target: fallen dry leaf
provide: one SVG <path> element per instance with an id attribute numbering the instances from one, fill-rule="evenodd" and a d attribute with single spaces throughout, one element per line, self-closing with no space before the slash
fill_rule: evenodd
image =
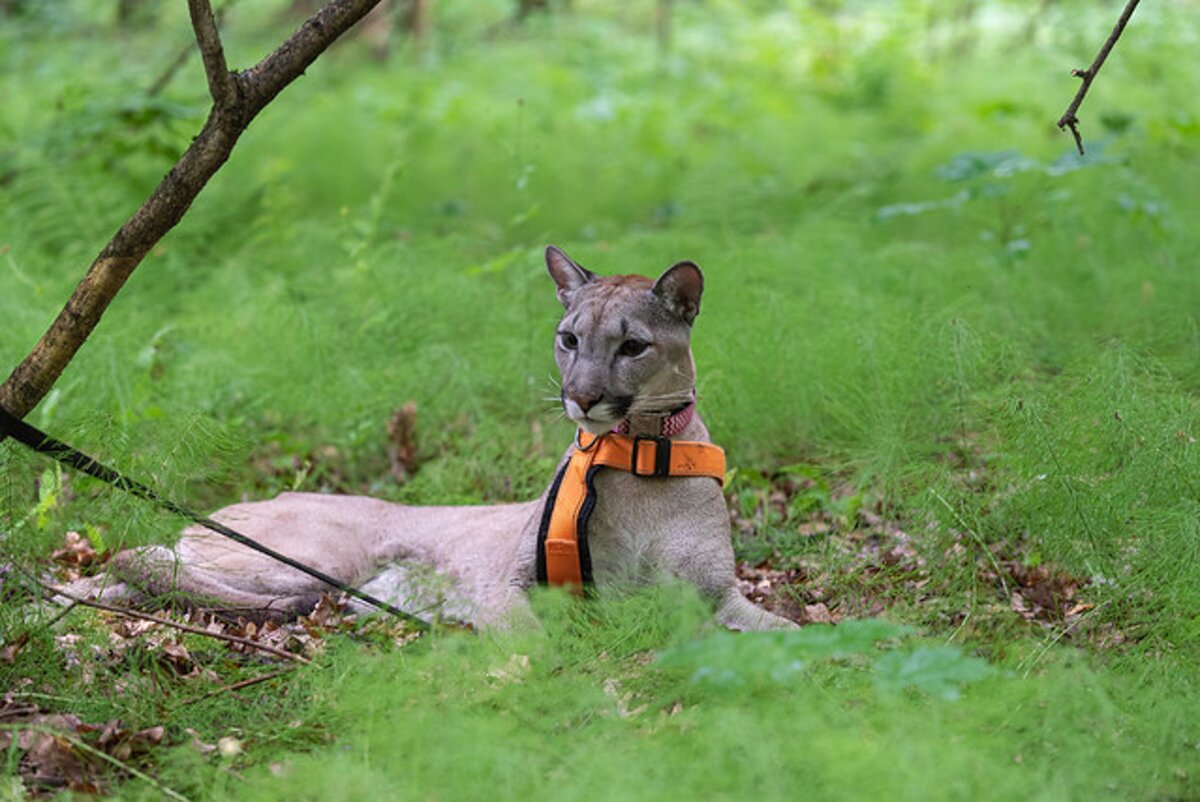
<path id="1" fill-rule="evenodd" d="M 798 619 L 798 623 L 805 624 L 819 623 L 823 624 L 836 623 L 839 619 L 832 614 L 825 604 L 818 603 L 813 605 L 807 605 L 803 608 L 801 617 Z"/>
<path id="2" fill-rule="evenodd" d="M 490 669 L 486 672 L 486 676 L 498 685 L 521 682 L 530 670 L 531 664 L 529 656 L 522 654 L 512 654 L 505 664 Z"/>
<path id="3" fill-rule="evenodd" d="M 23 632 L 14 639 L 4 644 L 0 649 L 0 663 L 13 663 L 19 653 L 29 641 L 29 632 Z"/>
<path id="4" fill-rule="evenodd" d="M 643 712 L 649 707 L 646 703 L 631 709 L 629 705 L 634 696 L 633 691 L 621 693 L 619 680 L 615 678 L 607 678 L 602 685 L 602 691 L 608 697 L 614 700 L 618 716 L 622 718 L 630 718 Z"/>
<path id="5" fill-rule="evenodd" d="M 224 736 L 218 740 L 217 746 L 217 750 L 223 758 L 230 759 L 242 753 L 243 749 L 242 742 L 237 738 L 230 736 Z"/>
<path id="6" fill-rule="evenodd" d="M 388 438 L 387 455 L 391 472 L 398 484 L 404 484 L 416 471 L 418 464 L 418 448 L 416 435 L 417 405 L 415 401 L 409 401 L 395 411 L 387 427 Z"/>
<path id="7" fill-rule="evenodd" d="M 86 723 L 74 714 L 44 712 L 37 704 L 17 702 L 10 691 L 0 703 L 0 720 L 10 726 L 0 733 L 0 750 L 16 757 L 16 770 L 26 788 L 33 792 L 44 790 L 63 789 L 94 795 L 103 793 L 107 775 L 113 767 L 90 750 L 103 753 L 122 763 L 139 758 L 164 743 L 165 727 L 157 726 L 131 732 L 118 720 L 97 724 Z"/>
<path id="8" fill-rule="evenodd" d="M 88 538 L 76 531 L 67 531 L 64 537 L 64 545 L 51 553 L 51 559 L 61 565 L 76 568 L 84 568 L 101 562 L 101 556 L 96 551 Z"/>
<path id="9" fill-rule="evenodd" d="M 214 744 L 206 743 L 199 739 L 199 735 L 195 729 L 189 727 L 185 729 L 185 733 L 191 737 L 191 746 L 203 755 L 206 755 L 216 751 L 218 747 Z"/>

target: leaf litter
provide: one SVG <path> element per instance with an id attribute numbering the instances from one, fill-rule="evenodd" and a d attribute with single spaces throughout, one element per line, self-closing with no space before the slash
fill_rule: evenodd
<path id="1" fill-rule="evenodd" d="M 845 479 L 820 478 L 817 469 L 808 466 L 801 472 L 786 469 L 733 483 L 729 495 L 731 521 L 740 557 L 736 570 L 740 592 L 753 603 L 805 626 L 883 615 L 898 605 L 930 608 L 929 619 L 953 630 L 972 615 L 1004 616 L 1038 626 L 1063 639 L 1082 638 L 1095 647 L 1110 647 L 1128 641 L 1131 636 L 1108 623 L 1086 620 L 1098 605 L 1085 594 L 1091 581 L 1043 561 L 1021 536 L 981 547 L 966 529 L 949 529 L 950 546 L 946 547 L 935 523 L 906 522 L 877 495 L 863 492 Z M 979 493 L 995 492 L 979 460 L 954 465 L 964 485 Z M 965 576 L 985 591 L 982 605 L 955 583 Z"/>
<path id="2" fill-rule="evenodd" d="M 162 724 L 133 731 L 116 719 L 101 723 L 86 723 L 76 715 L 44 711 L 39 705 L 23 701 L 12 690 L 0 698 L 0 751 L 19 755 L 17 770 L 29 795 L 35 797 L 65 790 L 92 795 L 103 793 L 111 776 L 112 764 L 140 763 L 149 753 L 163 743 L 166 731 Z"/>
<path id="3" fill-rule="evenodd" d="M 397 648 L 413 642 L 422 634 L 399 622 L 377 616 L 362 618 L 348 609 L 348 596 L 323 595 L 310 613 L 287 622 L 259 621 L 203 609 L 160 611 L 153 621 L 106 609 L 94 610 L 100 639 L 69 630 L 52 635 L 53 651 L 81 689 L 101 682 L 121 694 L 143 693 L 151 688 L 141 680 L 152 673 L 155 693 L 162 682 L 174 683 L 177 691 L 196 686 L 188 704 L 279 679 L 291 671 L 279 668 L 289 654 L 309 660 L 321 654 L 331 634 L 346 634 L 375 645 Z M 227 759 L 242 752 L 241 741 L 228 735 L 207 743 L 194 728 L 172 728 L 166 718 L 156 725 L 135 729 L 121 719 L 91 722 L 71 711 L 46 709 L 39 699 L 59 700 L 54 687 L 40 685 L 32 676 L 37 668 L 23 664 L 22 655 L 31 640 L 31 629 L 0 642 L 0 666 L 11 679 L 0 692 L 0 753 L 7 753 L 28 797 L 37 798 L 66 791 L 103 796 L 117 783 L 135 777 L 158 784 L 141 770 L 155 763 L 155 750 L 180 746 Z M 86 535 L 73 531 L 65 533 L 63 545 L 52 552 L 51 580 L 71 581 L 101 568 L 111 555 L 95 551 Z M 279 655 L 261 651 L 255 645 L 276 649 Z M 159 789 L 168 796 L 179 796 L 167 788 Z M 219 639 L 229 635 L 243 642 Z"/>

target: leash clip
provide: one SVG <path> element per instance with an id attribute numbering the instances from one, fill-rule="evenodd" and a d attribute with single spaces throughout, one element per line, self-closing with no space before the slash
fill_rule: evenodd
<path id="1" fill-rule="evenodd" d="M 575 448 L 579 451 L 585 453 L 596 447 L 603 435 L 591 435 L 592 439 L 591 442 L 584 446 L 582 440 L 585 431 L 581 428 L 577 430 L 575 440 Z"/>
<path id="2" fill-rule="evenodd" d="M 637 435 L 633 437 L 630 472 L 635 476 L 646 478 L 662 478 L 670 476 L 671 441 L 667 437 L 648 435 Z M 653 470 L 648 473 L 639 472 L 639 450 L 641 443 L 647 441 L 655 442 L 655 464 Z"/>

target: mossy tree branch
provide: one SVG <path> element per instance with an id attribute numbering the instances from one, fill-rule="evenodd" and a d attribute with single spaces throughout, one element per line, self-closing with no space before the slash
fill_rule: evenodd
<path id="1" fill-rule="evenodd" d="M 252 67 L 242 72 L 229 71 L 209 0 L 187 0 L 213 103 L 208 118 L 191 144 L 134 215 L 123 224 L 97 256 L 57 317 L 29 354 L 0 386 L 0 405 L 22 418 L 46 395 L 98 323 L 110 303 L 153 246 L 180 221 L 209 180 L 228 159 L 238 139 L 253 119 L 287 86 L 301 75 L 332 43 L 370 11 L 381 0 L 330 0 L 277 48 Z"/>

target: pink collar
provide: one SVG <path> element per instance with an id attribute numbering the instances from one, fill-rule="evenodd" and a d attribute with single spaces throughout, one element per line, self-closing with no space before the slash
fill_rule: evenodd
<path id="1" fill-rule="evenodd" d="M 661 418 L 659 436 L 666 437 L 672 437 L 681 433 L 690 423 L 694 417 L 695 407 L 695 399 L 681 409 Z M 629 421 L 625 419 L 611 431 L 617 434 L 629 434 Z"/>

